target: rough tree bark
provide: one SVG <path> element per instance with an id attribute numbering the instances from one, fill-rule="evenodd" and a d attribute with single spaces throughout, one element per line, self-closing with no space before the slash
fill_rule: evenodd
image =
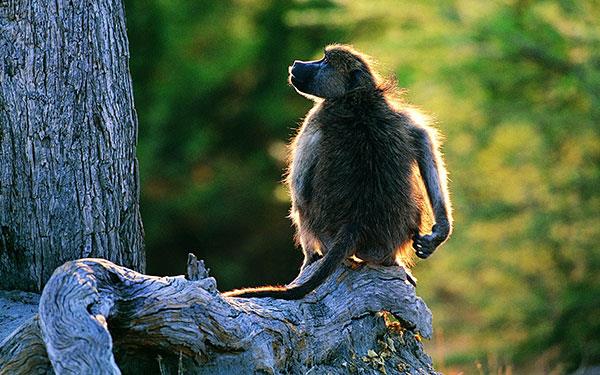
<path id="1" fill-rule="evenodd" d="M 83 259 L 69 262 L 57 269 L 42 294 L 39 314 L 6 339 L 0 346 L 0 374 L 52 373 L 50 363 L 58 374 L 78 373 L 93 374 L 145 373 L 226 374 L 406 374 L 435 374 L 430 358 L 423 352 L 420 337 L 431 337 L 431 314 L 406 279 L 406 274 L 399 267 L 374 267 L 351 264 L 341 265 L 323 285 L 300 301 L 224 298 L 217 292 L 215 280 L 209 276 L 202 263 L 191 256 L 188 265 L 188 277 L 155 277 L 143 275 L 100 259 Z M 314 264 L 298 280 L 303 279 L 315 270 Z"/>
<path id="2" fill-rule="evenodd" d="M 55 268 L 69 260 L 85 257 L 101 257 L 140 271 L 144 269 L 143 235 L 138 205 L 139 194 L 138 169 L 135 151 L 137 128 L 128 63 L 129 56 L 123 7 L 120 0 L 103 0 L 88 2 L 80 0 L 0 0 L 0 276 L 0 289 L 40 290 Z"/>

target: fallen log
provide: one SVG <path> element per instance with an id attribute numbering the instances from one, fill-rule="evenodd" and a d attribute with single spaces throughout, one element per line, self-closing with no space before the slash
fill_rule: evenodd
<path id="1" fill-rule="evenodd" d="M 209 276 L 203 263 L 190 254 L 187 276 L 157 277 L 144 275 L 102 259 L 82 259 L 65 263 L 54 272 L 41 296 L 39 314 L 3 341 L 0 347 L 0 374 L 56 373 L 61 374 L 155 374 L 369 374 L 373 373 L 412 374 L 435 373 L 430 359 L 423 350 L 421 339 L 431 337 L 431 313 L 407 281 L 404 269 L 397 267 L 377 267 L 348 262 L 338 268 L 317 290 L 298 301 L 227 298 L 218 293 L 215 279 Z M 301 282 L 316 268 L 314 263 L 293 282 Z"/>

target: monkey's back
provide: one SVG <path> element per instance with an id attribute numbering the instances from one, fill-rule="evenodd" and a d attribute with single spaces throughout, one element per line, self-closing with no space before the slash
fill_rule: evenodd
<path id="1" fill-rule="evenodd" d="M 321 135 L 318 150 L 318 158 L 311 183 L 311 198 L 303 218 L 310 231 L 319 237 L 332 238 L 344 224 L 353 224 L 358 232 L 357 255 L 364 259 L 379 262 L 394 255 L 396 250 L 407 244 L 418 230 L 421 219 L 421 195 L 415 183 L 415 169 L 416 151 L 411 138 L 409 117 L 392 110 L 384 100 L 368 106 L 352 107 L 322 106 L 308 121 L 319 128 Z"/>

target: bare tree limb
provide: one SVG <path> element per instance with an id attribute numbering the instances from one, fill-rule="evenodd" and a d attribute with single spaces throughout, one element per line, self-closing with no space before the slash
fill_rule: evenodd
<path id="1" fill-rule="evenodd" d="M 26 365 L 29 349 L 17 346 L 14 341 L 29 337 L 39 344 L 40 328 L 48 357 L 56 373 L 116 374 L 123 373 L 164 373 L 231 374 L 262 373 L 273 374 L 422 373 L 434 373 L 430 358 L 423 352 L 419 337 L 431 337 L 431 314 L 421 299 L 416 296 L 402 269 L 397 267 L 375 267 L 351 264 L 339 267 L 325 283 L 301 301 L 223 298 L 217 290 L 215 279 L 209 276 L 202 262 L 191 256 L 188 265 L 188 277 L 156 277 L 143 275 L 101 259 L 84 259 L 68 262 L 56 270 L 45 288 L 40 301 L 39 326 L 36 319 L 28 323 L 27 330 L 5 341 L 0 351 L 1 374 L 10 373 L 4 368 L 17 369 L 10 374 L 32 373 Z M 316 268 L 312 265 L 300 276 L 298 281 L 306 277 Z M 34 353 L 38 356 L 44 352 L 39 350 Z"/>
<path id="2" fill-rule="evenodd" d="M 37 315 L 30 320 L 22 325 L 16 330 L 0 344 L 0 374 L 52 374 L 51 367 L 42 337 L 39 322 L 39 317 Z"/>

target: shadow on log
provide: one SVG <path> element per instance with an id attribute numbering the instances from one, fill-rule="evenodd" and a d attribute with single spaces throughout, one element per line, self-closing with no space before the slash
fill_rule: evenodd
<path id="1" fill-rule="evenodd" d="M 376 373 L 399 374 L 435 374 L 430 359 L 423 350 L 419 339 L 431 337 L 431 313 L 406 280 L 406 275 L 400 267 L 373 267 L 349 262 L 340 267 L 315 291 L 299 301 L 259 299 L 224 298 L 218 293 L 215 278 L 209 277 L 203 263 L 190 254 L 187 277 L 156 277 L 144 275 L 101 259 L 84 259 L 68 262 L 56 270 L 43 291 L 38 316 L 23 325 L 3 342 L 0 351 L 0 374 L 66 373 L 93 374 L 145 373 L 174 374 L 369 374 Z M 303 280 L 316 268 L 314 263 L 295 282 Z"/>

